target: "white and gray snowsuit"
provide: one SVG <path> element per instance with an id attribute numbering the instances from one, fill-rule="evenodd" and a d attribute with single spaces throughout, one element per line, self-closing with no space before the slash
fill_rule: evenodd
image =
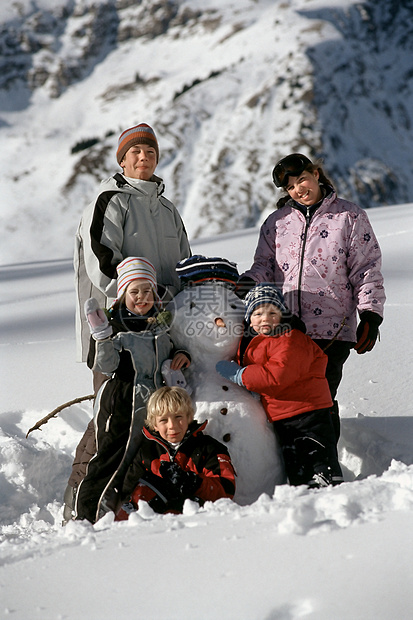
<path id="1" fill-rule="evenodd" d="M 143 425 L 146 417 L 146 404 L 153 391 L 163 385 L 163 381 L 160 369 L 164 360 L 172 357 L 176 351 L 168 333 L 165 328 L 155 324 L 144 330 L 138 331 L 120 331 L 110 338 L 96 343 L 93 369 L 113 376 L 103 384 L 97 395 L 94 410 L 96 441 L 96 455 L 89 461 L 85 478 L 81 482 L 77 491 L 75 512 L 78 519 L 85 519 L 94 522 L 109 510 L 115 510 L 118 491 L 121 487 L 125 473 L 141 442 Z M 112 320 L 112 326 L 116 329 L 130 329 L 130 323 L 122 325 Z"/>

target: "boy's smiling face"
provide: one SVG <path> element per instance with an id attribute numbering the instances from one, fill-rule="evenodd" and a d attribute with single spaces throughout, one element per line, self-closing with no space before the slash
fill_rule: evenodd
<path id="1" fill-rule="evenodd" d="M 120 164 L 123 169 L 123 173 L 126 177 L 143 180 L 150 180 L 154 172 L 157 165 L 157 155 L 154 147 L 144 144 L 137 144 L 128 149 Z"/>
<path id="2" fill-rule="evenodd" d="M 179 412 L 169 412 L 161 416 L 156 416 L 154 427 L 155 430 L 158 431 L 162 438 L 171 443 L 175 444 L 181 442 L 185 435 L 189 424 L 187 413 L 183 413 Z"/>
<path id="3" fill-rule="evenodd" d="M 258 306 L 252 313 L 250 319 L 250 325 L 258 335 L 271 335 L 275 327 L 281 323 L 282 313 L 275 305 L 269 303 Z"/>

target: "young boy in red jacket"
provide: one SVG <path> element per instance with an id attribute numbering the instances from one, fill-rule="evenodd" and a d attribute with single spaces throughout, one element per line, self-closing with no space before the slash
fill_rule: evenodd
<path id="1" fill-rule="evenodd" d="M 331 412 L 333 402 L 325 375 L 327 356 L 305 333 L 305 328 L 301 321 L 288 312 L 278 288 L 270 285 L 258 285 L 249 292 L 245 299 L 246 306 L 245 323 L 249 326 L 241 341 L 238 354 L 239 364 L 233 361 L 219 361 L 216 366 L 218 373 L 253 392 L 260 394 L 262 403 L 268 418 L 272 423 L 281 446 L 288 480 L 293 485 L 307 484 L 311 489 L 343 482 L 341 469 L 339 464 Z"/>
<path id="2" fill-rule="evenodd" d="M 161 388 L 154 392 L 148 401 L 146 426 L 143 430 L 144 438 L 138 452 L 130 466 L 123 485 L 122 492 L 125 502 L 117 513 L 116 520 L 126 520 L 131 512 L 138 509 L 140 501 L 146 501 L 156 513 L 181 513 L 186 499 L 190 499 L 202 505 L 207 501 L 215 501 L 221 498 L 232 498 L 235 492 L 235 474 L 228 451 L 225 446 L 210 436 L 202 434 L 208 422 L 199 423 L 193 420 L 194 408 L 189 394 L 182 388 L 173 386 Z"/>

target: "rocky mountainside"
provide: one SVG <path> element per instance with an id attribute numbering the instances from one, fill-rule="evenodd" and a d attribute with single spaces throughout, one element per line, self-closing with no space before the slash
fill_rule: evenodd
<path id="1" fill-rule="evenodd" d="M 85 204 L 94 197 L 99 181 L 118 169 L 114 155 L 118 134 L 125 128 L 144 121 L 155 127 L 162 153 L 157 173 L 165 179 L 168 197 L 179 207 L 191 238 L 255 226 L 274 208 L 277 194 L 271 180 L 271 170 L 277 158 L 296 150 L 321 159 L 342 196 L 368 207 L 411 201 L 413 186 L 413 0 L 243 0 L 24 0 L 0 8 L 0 104 L 2 253 L 0 263 L 70 256 L 74 232 Z M 19 255 L 13 240 L 16 234 L 27 236 L 27 254 Z"/>

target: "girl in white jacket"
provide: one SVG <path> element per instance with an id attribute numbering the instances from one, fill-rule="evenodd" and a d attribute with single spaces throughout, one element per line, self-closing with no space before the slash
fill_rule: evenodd
<path id="1" fill-rule="evenodd" d="M 97 395 L 94 408 L 94 417 L 85 434 L 92 433 L 93 446 L 82 438 L 74 461 L 65 499 L 64 520 L 70 519 L 74 497 L 76 493 L 76 518 L 85 518 L 93 522 L 109 509 L 114 509 L 119 489 L 128 466 L 135 454 L 142 437 L 141 432 L 146 415 L 146 404 L 152 392 L 163 385 L 162 364 L 169 359 L 171 371 L 178 371 L 190 365 L 190 354 L 183 350 L 176 350 L 169 335 L 168 322 L 170 312 L 162 312 L 158 294 L 156 272 L 152 264 L 145 257 L 128 257 L 117 266 L 117 299 L 109 313 L 110 320 L 93 297 L 85 303 L 85 311 L 92 336 L 89 365 L 106 375 L 107 380 L 101 387 Z"/>

